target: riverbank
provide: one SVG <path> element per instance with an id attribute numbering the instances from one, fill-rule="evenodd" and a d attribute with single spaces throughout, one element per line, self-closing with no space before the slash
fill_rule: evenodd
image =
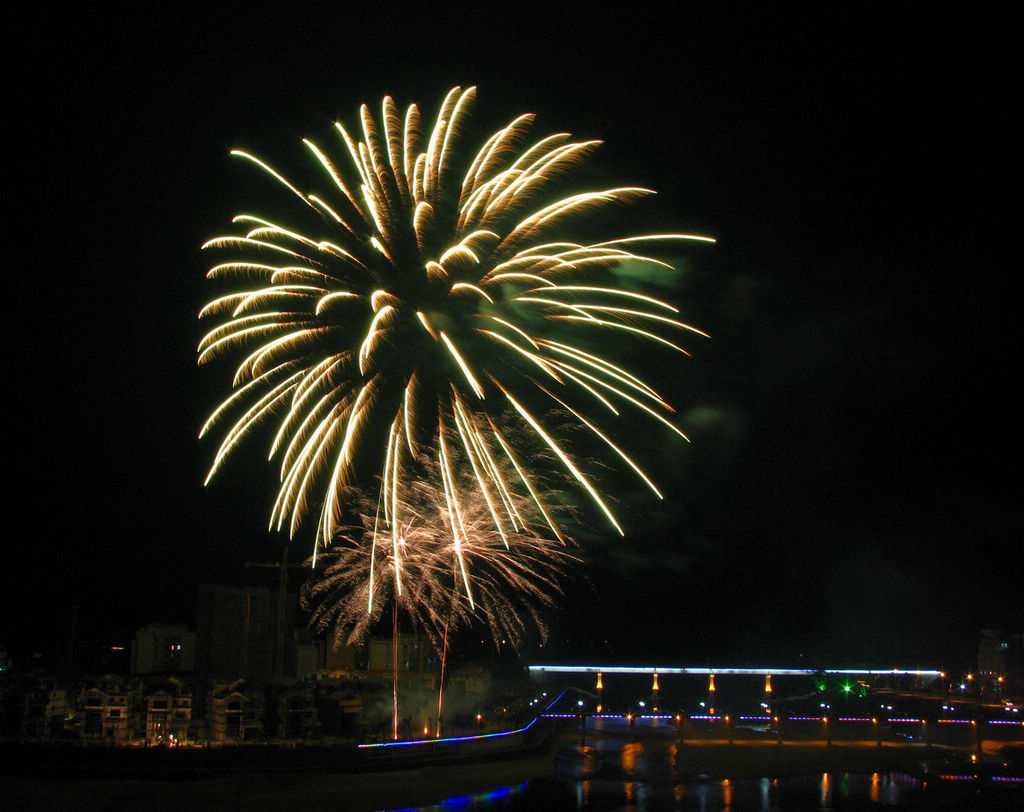
<path id="1" fill-rule="evenodd" d="M 0 775 L 0 794 L 5 810 L 121 810 L 130 809 L 163 810 L 197 810 L 242 808 L 258 812 L 290 809 L 353 811 L 424 807 L 454 796 L 481 794 L 499 786 L 518 785 L 535 778 L 552 775 L 556 746 L 553 741 L 540 751 L 528 754 L 486 761 L 369 772 L 333 772 L 317 766 L 287 770 L 234 769 L 215 772 L 209 770 L 183 771 L 174 778 L 107 777 L 96 779 L 80 774 L 71 779 L 54 771 Z"/>

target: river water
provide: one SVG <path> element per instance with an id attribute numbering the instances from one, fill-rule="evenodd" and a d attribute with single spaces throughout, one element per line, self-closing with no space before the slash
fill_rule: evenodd
<path id="1" fill-rule="evenodd" d="M 826 773 L 821 775 L 730 779 L 693 778 L 672 782 L 590 779 L 579 781 L 563 778 L 538 779 L 514 786 L 502 787 L 480 795 L 455 797 L 426 809 L 447 812 L 467 810 L 660 810 L 728 810 L 732 812 L 788 810 L 854 810 L 887 809 L 1008 810 L 1018 808 L 1024 797 L 1014 791 L 981 790 L 970 784 L 926 783 L 901 773 L 862 775 L 846 773 Z"/>
<path id="2" fill-rule="evenodd" d="M 980 787 L 973 782 L 925 782 L 902 773 L 864 775 L 838 772 L 816 775 L 727 779 L 692 777 L 675 781 L 635 781 L 603 778 L 579 780 L 563 777 L 541 778 L 471 796 L 458 796 L 424 809 L 440 812 L 499 810 L 568 812 L 572 810 L 633 810 L 642 811 L 685 810 L 744 812 L 773 812 L 777 810 L 871 810 L 878 809 L 911 810 L 940 809 L 955 810 L 1008 810 L 1024 808 L 1024 795 L 1019 790 L 989 786 Z"/>

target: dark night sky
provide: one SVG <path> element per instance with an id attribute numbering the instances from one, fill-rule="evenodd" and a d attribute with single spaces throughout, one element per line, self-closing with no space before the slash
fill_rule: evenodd
<path id="1" fill-rule="evenodd" d="M 693 443 L 685 449 L 638 437 L 669 496 L 664 503 L 625 499 L 628 540 L 585 539 L 590 587 L 573 587 L 547 654 L 681 663 L 861 662 L 942 665 L 970 659 L 980 627 L 1024 628 L 1020 587 L 1019 427 L 1014 387 L 1019 331 L 1007 250 L 1020 140 L 1009 119 L 1021 92 L 1006 19 L 896 15 L 825 2 L 782 14 L 751 4 L 683 4 L 664 15 L 613 12 L 464 15 L 445 2 L 413 16 L 361 17 L 311 6 L 267 14 L 236 2 L 203 11 L 116 2 L 34 26 L 9 74 L 7 278 L 12 285 L 6 359 L 8 509 L 0 638 L 15 650 L 59 644 L 76 603 L 83 634 L 123 633 L 152 620 L 190 620 L 199 581 L 241 581 L 244 560 L 274 560 L 282 540 L 263 531 L 277 480 L 254 449 L 205 492 L 201 484 L 215 444 L 195 440 L 200 424 L 226 391 L 224 373 L 195 367 L 196 313 L 211 294 L 199 246 L 246 206 L 254 175 L 226 156 L 240 146 L 291 167 L 302 161 L 302 136 L 326 138 L 333 119 L 353 120 L 359 104 L 387 93 L 432 113 L 452 84 L 478 84 L 472 131 L 485 135 L 525 110 L 538 113 L 537 134 L 562 130 L 607 141 L 589 163 L 597 176 L 659 189 L 628 221 L 713 234 L 719 244 L 690 253 L 673 299 L 714 338 L 664 377 Z"/>

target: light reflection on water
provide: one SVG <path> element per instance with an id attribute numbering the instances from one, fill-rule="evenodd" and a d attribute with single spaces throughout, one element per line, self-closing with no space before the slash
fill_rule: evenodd
<path id="1" fill-rule="evenodd" d="M 977 794 L 977 787 L 921 780 L 900 772 L 860 774 L 835 771 L 803 776 L 724 778 L 688 774 L 678 744 L 664 740 L 607 738 L 561 749 L 552 774 L 514 785 L 497 787 L 486 793 L 453 797 L 426 809 L 438 812 L 544 811 L 565 812 L 595 810 L 628 810 L 632 811 L 695 810 L 702 812 L 773 812 L 789 810 L 854 810 L 946 808 L 1005 809 L 1006 795 L 987 799 Z"/>
<path id="2" fill-rule="evenodd" d="M 663 810 L 693 810 L 701 812 L 776 812 L 788 810 L 858 810 L 883 809 L 960 808 L 957 799 L 968 800 L 969 795 L 927 793 L 923 783 L 902 773 L 863 775 L 837 772 L 816 775 L 769 778 L 714 779 L 701 777 L 671 782 L 656 782 L 603 778 L 575 780 L 564 778 L 541 778 L 515 785 L 499 787 L 487 793 L 452 797 L 438 805 L 424 808 L 432 812 L 461 812 L 547 810 L 562 812 L 594 810 L 629 810 L 659 812 Z M 989 809 L 983 805 L 969 808 Z"/>

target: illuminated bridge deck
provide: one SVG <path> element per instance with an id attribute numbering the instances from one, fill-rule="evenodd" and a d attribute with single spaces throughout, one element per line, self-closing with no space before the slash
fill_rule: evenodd
<path id="1" fill-rule="evenodd" d="M 930 678 L 934 679 L 944 676 L 944 672 L 937 669 L 919 669 L 901 668 L 879 669 L 849 669 L 773 668 L 692 666 L 688 667 L 670 666 L 575 665 L 529 665 L 529 670 L 532 674 L 559 673 L 582 674 L 589 673 L 612 674 L 663 674 L 706 675 L 812 676 L 821 674 L 843 676 L 892 676 Z"/>

